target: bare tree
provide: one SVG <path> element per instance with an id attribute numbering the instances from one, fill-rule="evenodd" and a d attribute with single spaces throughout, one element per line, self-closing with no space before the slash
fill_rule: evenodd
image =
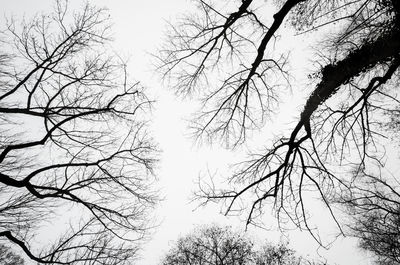
<path id="1" fill-rule="evenodd" d="M 165 265 L 196 264 L 217 264 L 221 265 L 228 264 L 247 264 L 252 258 L 252 249 L 253 245 L 249 239 L 238 233 L 233 232 L 228 226 L 224 228 L 213 225 L 208 227 L 201 227 L 192 234 L 183 237 L 178 240 L 175 245 L 164 258 L 161 264 Z"/>
<path id="2" fill-rule="evenodd" d="M 387 135 L 380 124 L 390 121 L 388 113 L 398 112 L 399 100 L 395 89 L 399 83 L 400 47 L 400 3 L 395 0 L 362 0 L 350 1 L 284 0 L 274 1 L 277 10 L 270 20 L 264 16 L 269 1 L 246 0 L 230 2 L 197 0 L 198 12 L 185 17 L 172 27 L 169 36 L 170 41 L 160 51 L 159 70 L 176 84 L 177 92 L 185 94 L 198 93 L 202 106 L 193 119 L 196 136 L 223 140 L 232 148 L 246 140 L 248 130 L 265 126 L 265 118 L 277 111 L 276 102 L 287 99 L 287 87 L 297 88 L 291 82 L 288 67 L 291 58 L 280 48 L 278 35 L 285 22 L 303 36 L 311 37 L 319 27 L 329 30 L 316 61 L 319 69 L 309 75 L 313 88 L 295 122 L 293 129 L 278 137 L 263 151 L 250 155 L 249 159 L 238 165 L 232 176 L 227 178 L 229 185 L 221 187 L 214 183 L 201 185 L 198 197 L 206 202 L 222 202 L 226 207 L 226 213 L 234 213 L 238 210 L 246 210 L 247 224 L 258 222 L 258 218 L 265 210 L 268 203 L 272 204 L 280 221 L 289 220 L 299 228 L 309 230 L 317 241 L 321 241 L 310 225 L 307 216 L 306 194 L 311 190 L 317 192 L 330 211 L 339 228 L 341 223 L 336 219 L 329 201 L 338 189 L 349 188 L 343 180 L 347 178 L 346 172 L 355 165 L 356 172 L 373 163 L 383 168 L 384 145 Z"/>
<path id="3" fill-rule="evenodd" d="M 381 176 L 383 175 L 372 175 L 365 172 L 355 174 L 350 184 L 352 188 L 344 190 L 340 197 L 337 198 L 337 202 L 341 204 L 347 212 L 349 217 L 348 226 L 349 234 L 359 239 L 359 246 L 363 249 L 372 252 L 376 258 L 376 264 L 400 264 L 400 196 L 398 183 L 395 179 Z"/>
<path id="4" fill-rule="evenodd" d="M 19 256 L 12 252 L 10 249 L 3 245 L 0 245 L 0 260 L 1 264 L 6 265 L 24 265 L 25 263 L 23 259 Z"/>
<path id="5" fill-rule="evenodd" d="M 0 240 L 6 240 L 21 248 L 30 259 L 39 263 L 52 264 L 127 264 L 135 257 L 142 241 L 152 225 L 148 218 L 152 208 L 157 201 L 157 193 L 151 186 L 154 181 L 153 170 L 158 151 L 146 129 L 150 102 L 139 83 L 131 81 L 128 75 L 126 62 L 112 52 L 109 15 L 106 10 L 86 4 L 79 13 L 69 11 L 67 1 L 56 1 L 54 12 L 36 16 L 30 20 L 19 23 L 9 19 L 6 29 L 1 32 L 0 73 L 0 125 L 2 132 L 0 139 Z"/>
<path id="6" fill-rule="evenodd" d="M 277 245 L 267 244 L 263 245 L 261 249 L 255 252 L 254 259 L 254 265 L 290 265 L 311 264 L 318 264 L 296 256 L 295 250 L 288 248 L 286 244 L 281 243 Z"/>
<path id="7" fill-rule="evenodd" d="M 277 246 L 267 243 L 258 248 L 250 238 L 242 233 L 235 232 L 229 227 L 221 227 L 214 225 L 206 226 L 200 227 L 190 234 L 180 238 L 176 242 L 173 247 L 163 259 L 161 264 L 166 265 L 176 265 L 185 264 L 198 265 L 202 264 L 217 265 L 236 265 L 289 265 L 312 264 L 321 264 L 297 256 L 294 250 L 287 247 L 287 244 L 281 243 Z"/>

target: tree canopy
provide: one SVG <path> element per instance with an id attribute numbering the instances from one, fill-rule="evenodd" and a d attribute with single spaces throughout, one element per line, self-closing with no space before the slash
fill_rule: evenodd
<path id="1" fill-rule="evenodd" d="M 399 186 L 393 183 L 393 178 L 383 178 L 377 175 L 363 174 L 362 181 L 358 181 L 357 185 L 353 186 L 351 190 L 343 192 L 337 201 L 344 206 L 349 216 L 348 229 L 348 234 L 359 239 L 359 245 L 362 249 L 367 250 L 373 253 L 377 264 L 386 265 L 399 264 L 400 260 L 400 197 Z"/>
<path id="2" fill-rule="evenodd" d="M 265 211 L 273 209 L 280 227 L 290 224 L 308 231 L 317 242 L 324 245 L 311 219 L 315 194 L 321 200 L 342 234 L 358 237 L 361 247 L 375 254 L 378 264 L 396 264 L 400 262 L 399 182 L 388 162 L 399 155 L 393 151 L 399 143 L 392 140 L 398 135 L 400 107 L 398 94 L 400 57 L 400 1 L 396 0 L 236 0 L 232 1 L 192 0 L 197 11 L 185 15 L 170 25 L 167 40 L 158 53 L 158 70 L 180 96 L 196 98 L 201 106 L 194 114 L 190 125 L 196 139 L 220 143 L 231 149 L 247 146 L 254 134 L 269 128 L 273 135 L 262 135 L 264 142 L 251 151 L 247 159 L 237 164 L 221 183 L 213 176 L 201 182 L 195 195 L 201 204 L 220 203 L 226 214 L 244 214 L 247 224 L 263 225 Z M 22 20 L 8 19 L 4 29 L 0 29 L 0 245 L 0 261 L 5 256 L 10 263 L 24 262 L 4 245 L 18 249 L 34 262 L 46 264 L 132 264 L 152 225 L 151 211 L 159 199 L 153 186 L 155 179 L 153 171 L 158 158 L 158 149 L 148 131 L 148 114 L 152 102 L 141 85 L 130 77 L 126 60 L 113 51 L 110 18 L 107 10 L 85 3 L 79 13 L 69 9 L 67 0 L 55 0 L 53 12 Z M 284 245 L 264 247 L 255 251 L 253 241 L 227 228 L 207 227 L 180 239 L 163 260 L 163 264 L 310 264 L 314 263 L 298 257 Z M 304 42 L 315 47 L 306 69 L 295 69 L 293 57 L 304 50 L 288 50 L 287 39 Z M 281 121 L 286 127 L 274 128 L 273 120 L 284 104 L 292 102 L 293 94 L 305 97 L 291 119 Z M 341 217 L 338 208 L 347 214 L 347 220 Z"/>
<path id="3" fill-rule="evenodd" d="M 248 159 L 237 165 L 230 176 L 226 176 L 227 184 L 203 183 L 197 195 L 204 203 L 217 202 L 223 205 L 227 214 L 241 212 L 246 215 L 247 224 L 258 223 L 270 204 L 273 208 L 281 224 L 286 219 L 301 229 L 307 229 L 315 239 L 322 244 L 321 240 L 310 224 L 308 214 L 310 209 L 305 198 L 310 191 L 318 193 L 342 233 L 343 221 L 337 219 L 332 206 L 343 191 L 356 196 L 355 189 L 362 187 L 364 177 L 374 171 L 380 180 L 388 177 L 381 171 L 385 168 L 386 146 L 391 136 L 390 125 L 393 120 L 398 121 L 399 109 L 398 93 L 400 56 L 400 2 L 396 0 L 358 0 L 354 1 L 336 0 L 321 1 L 313 0 L 279 0 L 274 2 L 253 0 L 233 1 L 218 1 L 196 0 L 197 11 L 182 18 L 170 27 L 168 41 L 160 50 L 159 69 L 175 86 L 177 93 L 183 95 L 195 95 L 201 103 L 201 108 L 193 115 L 192 126 L 195 130 L 195 136 L 213 141 L 222 141 L 229 147 L 236 147 L 246 142 L 249 131 L 265 127 L 269 120 L 279 110 L 279 103 L 290 99 L 290 89 L 297 91 L 304 89 L 308 90 L 308 95 L 292 123 L 292 128 L 266 141 L 265 146 L 251 153 Z M 321 37 L 317 47 L 318 51 L 313 58 L 314 70 L 302 73 L 310 79 L 305 88 L 296 80 L 291 80 L 291 54 L 283 49 L 284 44 L 279 37 L 284 27 L 289 28 L 297 38 L 309 41 Z M 377 207 L 381 201 L 378 197 L 374 202 Z M 270 16 L 268 11 L 274 7 L 275 11 Z"/>
<path id="4" fill-rule="evenodd" d="M 198 227 L 191 233 L 178 239 L 168 253 L 163 258 L 160 264 L 165 265 L 185 265 L 189 264 L 194 265 L 272 265 L 297 265 L 304 264 L 315 265 L 323 263 L 316 262 L 299 257 L 292 249 L 288 248 L 286 244 L 282 243 L 275 245 L 266 243 L 259 248 L 251 238 L 242 233 L 236 232 L 230 227 L 222 227 L 215 225 Z"/>
<path id="5" fill-rule="evenodd" d="M 19 256 L 14 253 L 7 247 L 1 244 L 0 245 L 0 260 L 1 264 L 6 265 L 24 265 L 25 263 L 23 259 Z"/>
<path id="6" fill-rule="evenodd" d="M 54 11 L 21 21 L 9 20 L 6 28 L 1 32 L 0 71 L 0 126 L 2 133 L 0 139 L 0 239 L 20 248 L 33 261 L 46 264 L 129 264 L 136 256 L 142 241 L 153 224 L 149 220 L 153 206 L 158 200 L 157 194 L 152 185 L 154 181 L 153 170 L 157 157 L 158 150 L 147 130 L 148 111 L 151 103 L 140 84 L 132 80 L 127 72 L 127 62 L 111 50 L 111 23 L 107 10 L 87 4 L 78 12 L 68 9 L 68 1 L 55 1 Z"/>

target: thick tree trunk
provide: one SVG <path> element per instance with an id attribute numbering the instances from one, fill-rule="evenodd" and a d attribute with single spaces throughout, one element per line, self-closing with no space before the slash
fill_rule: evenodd
<path id="1" fill-rule="evenodd" d="M 317 86 L 308 99 L 301 114 L 299 123 L 295 130 L 296 131 L 295 136 L 302 126 L 305 126 L 306 131 L 309 132 L 309 127 L 310 117 L 318 107 L 337 91 L 340 86 L 347 83 L 351 79 L 381 63 L 387 62 L 400 55 L 400 31 L 397 27 L 395 30 L 380 37 L 376 40 L 372 42 L 367 42 L 357 50 L 350 52 L 348 56 L 335 64 L 325 66 L 322 72 L 321 82 Z"/>

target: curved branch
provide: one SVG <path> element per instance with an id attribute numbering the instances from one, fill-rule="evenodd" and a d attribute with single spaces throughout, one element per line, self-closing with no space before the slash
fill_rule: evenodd
<path id="1" fill-rule="evenodd" d="M 12 242 L 18 245 L 25 253 L 29 258 L 37 262 L 44 264 L 68 264 L 70 263 L 66 263 L 57 261 L 49 260 L 45 260 L 41 258 L 34 255 L 29 249 L 24 242 L 20 240 L 13 235 L 12 235 L 11 231 L 4 231 L 0 232 L 0 237 L 5 237 Z"/>

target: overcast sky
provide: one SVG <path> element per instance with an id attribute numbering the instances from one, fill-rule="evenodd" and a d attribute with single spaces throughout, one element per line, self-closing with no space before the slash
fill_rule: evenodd
<path id="1" fill-rule="evenodd" d="M 134 0 L 128 1 L 116 0 L 112 1 L 100 0 L 92 0 L 91 3 L 109 8 L 111 17 L 114 22 L 113 30 L 115 34 L 115 47 L 122 55 L 130 57 L 130 71 L 132 76 L 143 83 L 150 91 L 157 101 L 154 107 L 154 137 L 162 150 L 161 162 L 158 169 L 159 186 L 165 199 L 158 208 L 155 214 L 160 225 L 155 231 L 151 239 L 144 247 L 143 258 L 137 265 L 149 265 L 156 264 L 178 236 L 188 233 L 195 225 L 216 222 L 222 224 L 229 224 L 239 228 L 244 228 L 244 223 L 239 222 L 237 218 L 227 218 L 219 214 L 220 210 L 219 205 L 195 210 L 197 203 L 189 203 L 190 194 L 196 187 L 195 183 L 200 173 L 208 169 L 214 170 L 218 168 L 218 172 L 222 174 L 227 171 L 231 162 L 236 162 L 241 155 L 240 149 L 238 153 L 223 149 L 215 145 L 198 147 L 188 136 L 185 120 L 194 109 L 192 101 L 177 99 L 166 86 L 160 82 L 158 75 L 154 73 L 149 53 L 154 53 L 163 40 L 163 32 L 167 21 L 172 20 L 180 13 L 187 11 L 191 5 L 190 1 L 182 0 Z M 356 250 L 354 241 L 349 239 L 340 239 L 333 245 L 329 251 L 319 250 L 320 254 L 328 259 L 329 264 L 366 264 L 365 255 L 361 254 Z M 0 4 L 3 15 L 20 17 L 24 15 L 28 17 L 37 12 L 49 10 L 54 2 L 50 0 L 41 0 L 37 1 L 27 0 L 0 0 Z M 316 244 L 307 233 L 294 232 L 290 234 L 291 246 L 300 253 L 316 256 Z M 261 241 L 266 237 L 271 241 L 279 241 L 279 233 L 252 229 L 251 233 Z M 70 0 L 71 8 L 79 8 L 83 1 L 77 0 Z M 326 233 L 335 233 L 334 228 L 324 227 Z M 301 67 L 300 58 L 297 67 Z M 260 140 L 266 137 L 255 137 Z"/>

